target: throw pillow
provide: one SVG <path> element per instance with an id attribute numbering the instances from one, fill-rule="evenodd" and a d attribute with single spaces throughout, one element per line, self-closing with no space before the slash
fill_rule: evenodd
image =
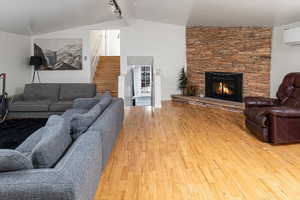
<path id="1" fill-rule="evenodd" d="M 33 167 L 32 162 L 22 154 L 20 152 L 13 150 L 9 150 L 1 149 L 0 152 L 0 172 L 7 172 L 12 171 L 25 170 L 32 169 Z"/>
<path id="2" fill-rule="evenodd" d="M 32 161 L 35 168 L 49 168 L 53 167 L 65 152 L 69 146 L 72 142 L 70 134 L 70 124 L 65 121 L 63 117 L 57 116 L 51 116 L 48 121 L 42 132 L 42 137 L 40 141 L 34 148 L 31 154 Z"/>
<path id="3" fill-rule="evenodd" d="M 101 96 L 100 100 L 99 104 L 100 104 L 103 110 L 101 111 L 103 111 L 110 105 L 112 101 L 112 97 L 110 93 L 111 92 L 106 92 Z"/>
<path id="4" fill-rule="evenodd" d="M 97 118 L 101 113 L 102 112 L 102 108 L 98 102 L 91 110 L 84 114 L 74 114 L 71 119 L 70 121 L 71 127 L 71 135 L 73 139 L 74 140 L 75 140 L 87 130 L 90 126 Z"/>

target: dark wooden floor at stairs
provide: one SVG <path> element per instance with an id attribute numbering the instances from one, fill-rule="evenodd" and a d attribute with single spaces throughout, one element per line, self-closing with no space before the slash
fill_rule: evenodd
<path id="1" fill-rule="evenodd" d="M 101 56 L 100 59 L 99 63 L 97 67 L 94 79 L 94 82 L 97 86 L 97 92 L 102 93 L 106 91 L 110 91 L 112 95 L 112 96 L 117 97 L 118 95 L 118 78 L 120 74 L 120 56 Z"/>

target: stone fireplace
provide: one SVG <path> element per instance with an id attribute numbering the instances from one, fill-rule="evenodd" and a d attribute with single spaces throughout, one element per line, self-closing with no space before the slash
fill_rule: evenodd
<path id="1" fill-rule="evenodd" d="M 205 96 L 208 97 L 232 101 L 241 102 L 243 101 L 243 74 L 241 73 L 216 72 L 215 72 L 205 72 Z"/>
<path id="2" fill-rule="evenodd" d="M 197 88 L 197 95 L 201 95 L 212 96 L 223 99 L 241 101 L 243 96 L 262 96 L 269 97 L 270 87 L 271 43 L 272 39 L 272 28 L 250 27 L 188 27 L 186 31 L 187 59 L 187 72 L 189 81 L 189 85 L 193 86 Z M 236 86 L 232 87 L 231 83 L 236 82 L 235 80 L 230 83 L 226 81 L 220 81 L 213 86 L 218 90 L 214 92 L 206 88 L 206 72 L 222 72 L 242 75 L 243 84 L 241 90 L 242 93 L 236 92 L 234 93 L 242 96 L 237 97 L 233 97 L 230 90 L 238 88 Z"/>

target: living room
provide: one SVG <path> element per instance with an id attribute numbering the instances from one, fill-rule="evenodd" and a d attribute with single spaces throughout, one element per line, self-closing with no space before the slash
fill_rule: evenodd
<path id="1" fill-rule="evenodd" d="M 300 76 L 298 58 L 300 39 L 300 3 L 281 0 L 273 1 L 245 1 L 227 0 L 223 2 L 204 0 L 151 0 L 122 0 L 33 1 L 20 2 L 11 0 L 4 2 L 0 9 L 0 87 L 3 91 L 0 98 L 0 199 L 11 200 L 16 199 L 21 200 L 46 199 L 57 200 L 182 199 L 298 199 L 300 182 L 299 132 L 300 102 L 299 98 Z"/>

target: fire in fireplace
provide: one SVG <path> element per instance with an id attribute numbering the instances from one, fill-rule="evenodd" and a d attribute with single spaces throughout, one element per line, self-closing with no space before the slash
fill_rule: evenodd
<path id="1" fill-rule="evenodd" d="M 216 84 L 215 90 L 218 95 L 233 95 L 234 92 L 233 91 L 230 87 L 231 86 L 227 83 L 221 82 L 216 82 L 215 86 Z"/>
<path id="2" fill-rule="evenodd" d="M 243 74 L 241 73 L 236 73 L 216 72 L 206 72 L 205 75 L 205 91 L 206 97 L 209 97 L 221 99 L 233 101 L 242 102 L 243 92 Z"/>

